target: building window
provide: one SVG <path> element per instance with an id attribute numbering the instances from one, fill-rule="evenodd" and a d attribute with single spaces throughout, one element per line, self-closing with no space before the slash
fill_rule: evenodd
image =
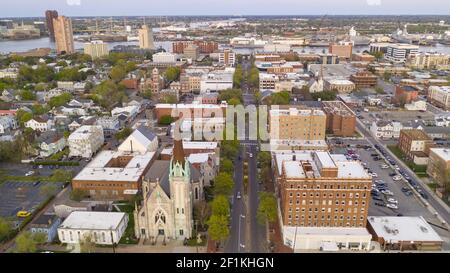
<path id="1" fill-rule="evenodd" d="M 184 230 L 182 229 L 179 230 L 180 236 L 183 236 L 184 234 Z"/>
<path id="2" fill-rule="evenodd" d="M 105 242 L 106 242 L 106 237 L 105 232 L 102 232 L 102 241 Z"/>

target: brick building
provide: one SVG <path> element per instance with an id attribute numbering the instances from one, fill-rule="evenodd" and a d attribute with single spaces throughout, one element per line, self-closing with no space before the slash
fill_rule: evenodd
<path id="1" fill-rule="evenodd" d="M 416 87 L 407 85 L 397 85 L 395 89 L 394 101 L 397 103 L 402 104 L 408 104 L 412 102 L 417 100 L 419 95 L 419 91 Z"/>
<path id="2" fill-rule="evenodd" d="M 377 76 L 376 76 L 371 73 L 367 71 L 363 71 L 365 72 L 357 72 L 357 73 L 350 76 L 350 80 L 355 83 L 356 87 L 359 88 L 373 87 L 377 85 Z"/>
<path id="3" fill-rule="evenodd" d="M 172 43 L 172 52 L 177 54 L 181 54 L 185 53 L 184 51 L 189 45 L 193 44 L 199 47 L 199 53 L 204 54 L 208 54 L 213 53 L 218 50 L 218 43 L 213 41 L 178 41 Z"/>
<path id="4" fill-rule="evenodd" d="M 348 137 L 355 135 L 356 120 L 356 116 L 354 112 L 344 103 L 340 101 L 323 101 L 323 110 L 327 117 L 327 121 L 326 126 L 327 132 L 336 136 Z"/>
<path id="5" fill-rule="evenodd" d="M 403 153 L 411 160 L 414 160 L 415 157 L 427 157 L 429 153 L 430 148 L 433 147 L 433 142 L 431 138 L 422 130 L 418 129 L 402 129 L 400 133 L 398 144 L 398 146 Z"/>

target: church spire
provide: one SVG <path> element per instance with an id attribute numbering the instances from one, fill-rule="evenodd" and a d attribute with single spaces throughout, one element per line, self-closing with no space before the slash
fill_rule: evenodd
<path id="1" fill-rule="evenodd" d="M 173 162 L 174 164 L 178 162 L 181 166 L 184 166 L 185 162 L 185 157 L 182 140 L 181 139 L 179 140 L 174 140 L 173 157 Z"/>

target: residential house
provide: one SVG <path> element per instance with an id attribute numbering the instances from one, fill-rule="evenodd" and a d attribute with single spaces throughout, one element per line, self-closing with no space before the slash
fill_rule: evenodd
<path id="1" fill-rule="evenodd" d="M 41 133 L 39 136 L 36 140 L 39 144 L 39 148 L 40 150 L 39 155 L 44 158 L 48 157 L 56 153 L 61 151 L 65 148 L 66 144 L 66 140 L 64 136 L 61 134 L 59 134 L 55 131 L 51 130 Z"/>
<path id="2" fill-rule="evenodd" d="M 49 242 L 53 242 L 56 237 L 57 233 L 57 229 L 61 222 L 61 220 L 57 215 L 51 214 L 43 214 L 33 221 L 30 225 L 30 229 L 31 233 L 42 233 L 46 235 L 46 242 L 51 243 Z"/>
<path id="3" fill-rule="evenodd" d="M 47 131 L 51 129 L 53 125 L 53 121 L 47 116 L 41 116 L 39 117 L 35 117 L 25 123 L 25 127 L 33 129 L 34 131 L 38 131 L 43 132 Z"/>
<path id="4" fill-rule="evenodd" d="M 70 151 L 69 156 L 78 156 L 86 158 L 90 158 L 100 149 L 104 142 L 103 130 L 101 126 L 93 126 L 85 125 L 80 127 L 71 134 L 68 139 L 68 143 Z"/>

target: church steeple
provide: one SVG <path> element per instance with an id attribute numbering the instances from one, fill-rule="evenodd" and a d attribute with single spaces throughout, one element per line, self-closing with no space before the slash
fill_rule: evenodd
<path id="1" fill-rule="evenodd" d="M 185 156 L 183 147 L 183 143 L 181 139 L 179 140 L 174 140 L 173 157 L 173 162 L 174 164 L 178 162 L 182 167 L 185 163 Z"/>

